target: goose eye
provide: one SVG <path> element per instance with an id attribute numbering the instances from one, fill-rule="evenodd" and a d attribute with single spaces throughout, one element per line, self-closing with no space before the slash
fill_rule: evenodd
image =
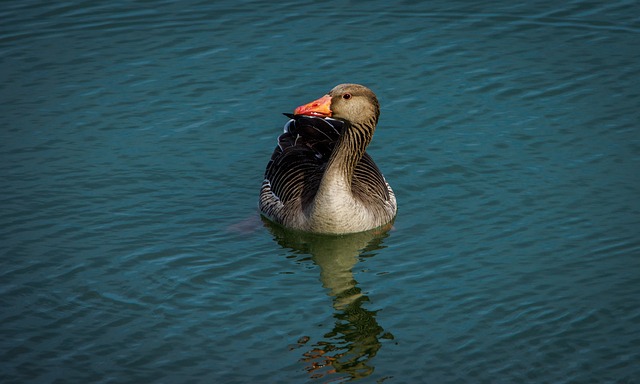
<path id="1" fill-rule="evenodd" d="M 353 96 L 349 93 L 345 93 L 342 97 L 344 98 L 342 99 L 348 100 Z"/>

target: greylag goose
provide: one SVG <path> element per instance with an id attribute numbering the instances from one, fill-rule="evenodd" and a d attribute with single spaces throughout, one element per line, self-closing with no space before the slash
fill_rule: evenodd
<path id="1" fill-rule="evenodd" d="M 367 231 L 390 223 L 397 213 L 396 196 L 371 157 L 365 151 L 373 136 L 379 118 L 379 104 L 374 93 L 365 86 L 354 84 L 341 84 L 332 89 L 328 94 L 312 102 L 296 108 L 293 115 L 286 114 L 289 119 L 267 166 L 260 193 L 259 206 L 263 215 L 282 226 L 301 231 L 326 234 L 341 234 Z"/>

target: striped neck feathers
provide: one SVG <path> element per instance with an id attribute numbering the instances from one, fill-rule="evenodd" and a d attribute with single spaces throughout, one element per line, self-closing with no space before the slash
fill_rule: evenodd
<path id="1" fill-rule="evenodd" d="M 371 119 L 373 120 L 357 125 L 346 121 L 342 132 L 328 162 L 327 167 L 323 176 L 322 184 L 333 182 L 337 182 L 350 190 L 353 176 L 355 168 L 365 152 L 368 145 L 372 139 L 376 124 L 376 119 Z"/>

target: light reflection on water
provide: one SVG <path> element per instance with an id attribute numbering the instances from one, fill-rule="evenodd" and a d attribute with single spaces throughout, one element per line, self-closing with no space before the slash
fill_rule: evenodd
<path id="1" fill-rule="evenodd" d="M 376 312 L 365 308 L 369 298 L 363 292 L 354 277 L 353 270 L 361 258 L 375 256 L 379 250 L 384 248 L 383 241 L 388 235 L 387 230 L 380 229 L 362 233 L 336 236 L 308 234 L 296 231 L 290 231 L 263 218 L 265 225 L 273 235 L 278 244 L 293 251 L 297 260 L 308 260 L 307 255 L 319 268 L 320 280 L 333 302 L 335 324 L 331 330 L 327 329 L 322 340 L 312 340 L 306 335 L 301 336 L 297 344 L 291 347 L 304 351 L 300 360 L 311 378 L 318 379 L 330 374 L 335 374 L 341 379 L 360 379 L 368 376 L 376 369 L 372 361 L 382 346 L 382 340 L 393 340 L 392 333 L 383 329 L 376 320 Z M 332 382 L 337 378 L 329 378 Z M 302 306 L 301 311 L 307 310 Z"/>

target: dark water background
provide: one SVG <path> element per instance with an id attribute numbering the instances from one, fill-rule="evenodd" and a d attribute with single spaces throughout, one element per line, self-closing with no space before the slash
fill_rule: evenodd
<path id="1" fill-rule="evenodd" d="M 374 383 L 636 383 L 640 377 L 640 10 L 637 1 L 427 2 L 4 1 L 0 6 L 0 382 L 265 383 L 342 382 L 351 379 Z M 341 82 L 363 83 L 377 92 L 382 105 L 381 123 L 369 150 L 398 195 L 399 213 L 393 231 L 334 238 L 302 236 L 261 225 L 255 208 L 263 171 L 286 118 L 280 114 L 318 97 Z"/>

